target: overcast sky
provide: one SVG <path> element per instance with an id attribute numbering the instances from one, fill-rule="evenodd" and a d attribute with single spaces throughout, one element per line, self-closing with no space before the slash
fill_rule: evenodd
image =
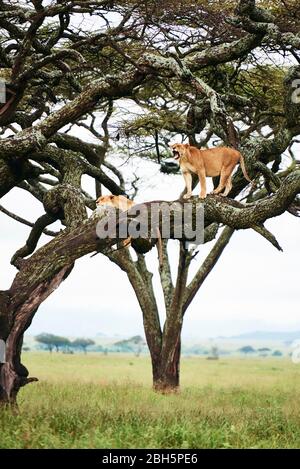
<path id="1" fill-rule="evenodd" d="M 251 230 L 236 232 L 214 270 L 209 276 L 187 312 L 184 325 L 184 336 L 195 338 L 232 335 L 255 330 L 300 330 L 299 279 L 299 220 L 287 213 L 282 216 L 268 221 L 266 225 L 276 236 L 285 252 L 279 252 L 264 239 Z M 109 335 L 133 335 L 143 333 L 142 318 L 137 301 L 125 274 L 100 253 L 94 257 L 87 256 L 77 261 L 75 268 L 70 276 L 57 291 L 52 294 L 40 308 L 29 330 L 30 335 L 45 332 L 74 336 L 93 336 L 100 332 Z M 136 168 L 138 160 L 132 156 L 127 163 L 125 172 L 128 176 L 134 168 L 142 177 L 142 191 L 139 196 L 138 201 L 158 199 L 172 200 L 177 198 L 184 185 L 182 175 L 162 175 L 157 164 L 145 161 Z M 1 240 L 0 250 L 1 270 L 1 289 L 9 288 L 17 270 L 9 264 L 12 255 L 24 242 L 29 233 L 29 228 L 14 221 L 0 212 Z M 16 189 L 1 199 L 1 204 L 6 208 L 32 221 L 43 213 L 41 205 L 31 196 L 20 189 Z M 153 272 L 157 271 L 156 249 L 147 256 L 149 265 Z M 194 271 L 208 251 L 211 244 L 202 247 L 198 258 L 194 261 Z M 178 246 L 177 241 L 171 241 L 171 257 L 176 261 Z M 92 190 L 93 182 L 86 177 L 85 187 Z M 121 162 L 117 157 L 111 157 L 112 162 Z M 43 236 L 42 243 L 51 238 Z M 158 290 L 159 284 L 156 277 L 155 283 Z"/>

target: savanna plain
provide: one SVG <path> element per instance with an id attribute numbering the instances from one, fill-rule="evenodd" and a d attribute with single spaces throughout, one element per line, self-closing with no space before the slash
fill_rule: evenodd
<path id="1" fill-rule="evenodd" d="M 60 353 L 24 352 L 23 362 L 29 368 L 31 376 L 37 376 L 40 382 L 30 384 L 21 390 L 18 399 L 19 409 L 18 413 L 5 409 L 0 409 L 0 448 L 229 448 L 300 448 L 300 367 L 287 358 L 229 358 L 212 361 L 197 357 L 183 357 L 181 367 L 181 388 L 179 393 L 163 395 L 154 392 L 151 387 L 151 366 L 149 357 L 112 354 L 107 356 L 100 354 L 79 354 L 69 355 Z"/>

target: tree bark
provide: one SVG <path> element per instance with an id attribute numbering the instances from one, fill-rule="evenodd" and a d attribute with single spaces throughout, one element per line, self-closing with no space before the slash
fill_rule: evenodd
<path id="1" fill-rule="evenodd" d="M 181 318 L 181 311 L 177 309 L 174 303 L 175 290 L 165 286 L 171 281 L 170 275 L 164 274 L 165 301 L 167 305 L 168 315 L 163 332 L 162 334 L 157 304 L 152 282 L 152 274 L 148 271 L 145 260 L 143 255 L 139 255 L 137 261 L 133 261 L 127 249 L 113 252 L 107 253 L 107 256 L 124 271 L 125 271 L 134 290 L 143 314 L 143 321 L 146 339 L 150 354 L 152 364 L 153 388 L 160 392 L 171 392 L 178 389 L 179 385 L 180 341 L 181 327 L 182 323 Z M 168 261 L 165 255 L 163 268 L 166 269 Z M 177 317 L 180 321 L 172 320 Z"/>
<path id="2" fill-rule="evenodd" d="M 168 349 L 169 353 L 163 350 L 157 360 L 152 357 L 153 388 L 158 392 L 167 393 L 179 391 L 180 379 L 180 366 L 181 344 L 181 338 L 180 340 L 181 331 L 177 327 L 173 334 L 169 337 L 168 344 Z"/>
<path id="3" fill-rule="evenodd" d="M 13 299 L 8 303 L 1 302 L 3 317 L 13 318 L 9 333 L 8 335 L 3 337 L 6 342 L 6 359 L 5 363 L 0 365 L 0 404 L 5 404 L 16 405 L 16 399 L 19 389 L 30 382 L 37 381 L 37 378 L 29 378 L 27 369 L 21 362 L 21 352 L 24 332 L 30 325 L 35 313 L 40 305 L 60 284 L 69 274 L 72 269 L 72 265 L 69 265 L 53 276 L 51 280 L 43 282 L 34 289 L 26 300 L 22 304 L 15 307 Z"/>

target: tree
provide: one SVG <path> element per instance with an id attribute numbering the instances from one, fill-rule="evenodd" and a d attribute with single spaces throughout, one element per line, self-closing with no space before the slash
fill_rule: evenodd
<path id="1" fill-rule="evenodd" d="M 64 348 L 70 345 L 71 343 L 68 338 L 67 338 L 46 333 L 43 333 L 35 337 L 35 340 L 40 343 L 44 345 L 48 349 L 51 354 L 53 349 L 54 347 L 58 353 L 60 348 Z"/>
<path id="2" fill-rule="evenodd" d="M 35 221 L 27 220 L 2 206 L 1 211 L 13 220 L 31 227 L 29 238 L 10 260 L 18 272 L 9 290 L 0 292 L 0 338 L 6 342 L 6 363 L 0 365 L 0 401 L 14 403 L 20 387 L 32 381 L 20 358 L 24 332 L 29 326 L 38 308 L 72 271 L 76 259 L 93 252 L 101 252 L 126 272 L 142 310 L 147 343 L 151 354 L 154 386 L 159 389 L 177 388 L 179 384 L 180 342 L 183 318 L 190 304 L 229 242 L 235 230 L 251 228 L 277 248 L 281 249 L 274 235 L 266 229 L 263 222 L 286 211 L 299 216 L 300 171 L 294 152 L 295 141 L 300 132 L 300 114 L 297 84 L 300 77 L 297 2 L 259 2 L 259 8 L 254 0 L 220 2 L 142 1 L 117 1 L 53 2 L 47 6 L 40 1 L 23 2 L 16 8 L 15 1 L 2 0 L 0 26 L 3 39 L 0 46 L 1 76 L 6 83 L 6 101 L 0 109 L 0 123 L 4 137 L 0 140 L 0 197 L 17 187 L 28 192 L 41 203 L 45 213 Z M 209 254 L 188 284 L 189 268 L 198 251 L 187 249 L 186 238 L 176 236 L 175 220 L 185 209 L 181 198 L 176 208 L 170 203 L 171 232 L 163 241 L 163 262 L 160 274 L 165 303 L 166 322 L 161 324 L 150 272 L 145 261 L 145 254 L 158 241 L 151 231 L 131 243 L 138 253 L 136 260 L 127 250 L 111 251 L 119 238 L 98 239 L 95 234 L 98 217 L 87 218 L 88 210 L 95 209 L 95 199 L 104 187 L 114 194 L 135 195 L 139 181 L 134 178 L 128 184 L 123 175 L 107 157 L 117 152 L 139 152 L 140 156 L 160 162 L 170 139 L 177 134 L 188 138 L 190 143 L 199 146 L 225 144 L 237 148 L 243 153 L 250 176 L 256 179 L 257 189 L 250 192 L 239 170 L 228 198 L 213 196 L 191 202 L 194 217 L 199 206 L 204 208 L 204 242 L 215 241 Z M 173 284 L 168 248 L 168 238 L 179 239 L 179 259 L 176 279 Z M 95 180 L 95 194 L 89 194 L 81 187 L 84 174 Z M 284 66 L 274 67 L 271 59 L 275 53 L 289 59 Z M 76 135 L 77 128 L 82 128 L 97 140 L 90 143 Z M 290 164 L 282 167 L 282 153 L 290 151 Z M 43 233 L 53 238 L 41 247 L 37 245 Z M 60 233 L 47 228 L 56 220 L 62 225 Z M 165 210 L 158 208 L 161 229 L 165 219 Z M 98 29 L 93 31 L 85 20 L 96 20 Z M 121 123 L 118 118 L 125 100 L 126 109 Z M 131 111 L 128 101 L 140 111 Z M 133 222 L 134 215 L 122 224 Z"/>
<path id="3" fill-rule="evenodd" d="M 78 338 L 71 342 L 71 346 L 75 348 L 80 348 L 84 351 L 85 355 L 87 352 L 87 348 L 90 346 L 95 344 L 95 342 L 91 339 L 82 338 Z"/>
<path id="4" fill-rule="evenodd" d="M 271 353 L 271 349 L 267 347 L 263 347 L 256 350 L 262 355 L 260 356 L 267 356 L 270 351 Z"/>
<path id="5" fill-rule="evenodd" d="M 241 347 L 238 351 L 246 355 L 248 355 L 250 353 L 255 353 L 255 349 L 251 346 L 248 345 L 246 346 Z"/>
<path id="6" fill-rule="evenodd" d="M 217 346 L 212 346 L 211 349 L 209 356 L 208 355 L 207 359 L 212 360 L 218 360 L 219 358 L 219 351 Z"/>
<path id="7" fill-rule="evenodd" d="M 53 337 L 51 334 L 43 333 L 35 337 L 35 340 L 40 343 L 48 349 L 51 354 L 52 352 L 54 347 L 52 339 Z"/>
<path id="8" fill-rule="evenodd" d="M 144 340 L 141 336 L 137 335 L 125 340 L 119 341 L 114 344 L 114 347 L 117 347 L 118 351 L 127 352 L 134 352 L 135 355 L 138 356 L 142 353 L 142 348 L 146 345 Z"/>

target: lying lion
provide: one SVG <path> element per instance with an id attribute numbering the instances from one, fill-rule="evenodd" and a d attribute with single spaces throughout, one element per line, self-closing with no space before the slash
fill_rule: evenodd
<path id="1" fill-rule="evenodd" d="M 212 193 L 227 196 L 232 187 L 232 174 L 236 165 L 240 163 L 243 174 L 246 180 L 250 182 L 254 186 L 253 182 L 249 177 L 246 170 L 243 155 L 233 148 L 225 147 L 219 147 L 211 149 L 199 149 L 188 144 L 170 144 L 173 152 L 174 158 L 179 161 L 180 167 L 185 181 L 187 193 L 182 197 L 189 199 L 192 195 L 192 173 L 198 174 L 200 186 L 200 193 L 199 198 L 205 198 L 207 194 L 206 187 L 206 177 L 213 177 L 220 176 L 220 181 L 218 186 Z M 223 190 L 225 192 L 220 194 Z"/>
<path id="2" fill-rule="evenodd" d="M 96 202 L 97 206 L 108 206 L 116 208 L 120 210 L 121 211 L 126 211 L 130 209 L 131 207 L 135 205 L 135 202 L 130 200 L 126 197 L 122 195 L 117 196 L 115 195 L 108 195 L 106 196 L 100 196 L 97 200 Z"/>
<path id="3" fill-rule="evenodd" d="M 135 205 L 135 202 L 130 200 L 126 197 L 121 195 L 115 196 L 117 195 L 110 195 L 104 196 L 99 197 L 96 201 L 97 206 L 97 210 L 102 208 L 105 210 L 106 207 L 113 207 L 118 209 L 123 212 L 128 210 Z M 159 262 L 160 267 L 162 267 L 163 260 L 162 257 L 162 245 L 161 234 L 159 228 L 157 228 L 157 246 Z M 129 247 L 131 244 L 131 238 L 129 237 L 121 243 L 123 247 Z"/>
<path id="4" fill-rule="evenodd" d="M 124 212 L 130 209 L 131 207 L 135 205 L 134 201 L 132 201 L 126 197 L 122 195 L 109 195 L 105 196 L 100 196 L 96 201 L 97 208 L 98 212 L 102 207 L 104 210 L 108 207 L 112 207 L 120 210 L 120 211 Z M 130 237 L 122 241 L 122 246 L 125 247 L 129 246 L 131 243 L 131 239 Z"/>

